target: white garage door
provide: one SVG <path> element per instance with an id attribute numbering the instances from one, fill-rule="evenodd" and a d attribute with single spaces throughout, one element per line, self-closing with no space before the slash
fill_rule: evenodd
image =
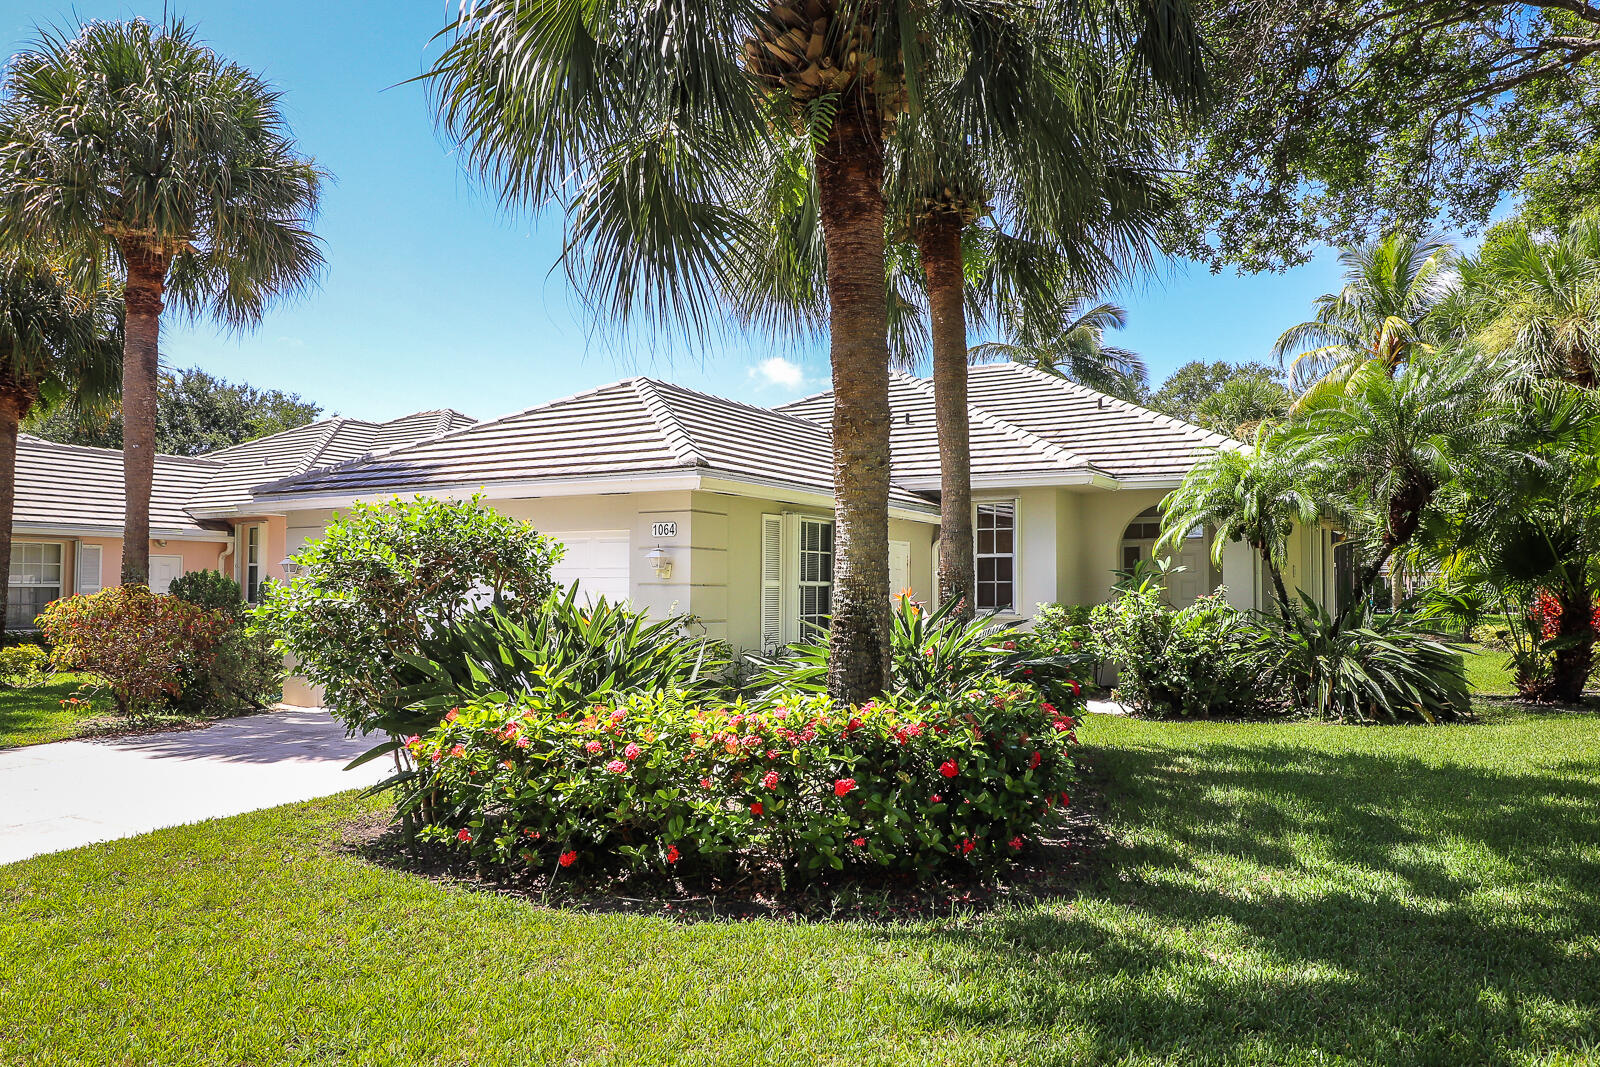
<path id="1" fill-rule="evenodd" d="M 626 600 L 629 595 L 630 538 L 627 531 L 599 531 L 551 535 L 564 543 L 566 550 L 563 560 L 553 568 L 552 575 L 563 586 L 579 582 L 579 598 L 591 601 L 603 597 L 613 603 Z"/>

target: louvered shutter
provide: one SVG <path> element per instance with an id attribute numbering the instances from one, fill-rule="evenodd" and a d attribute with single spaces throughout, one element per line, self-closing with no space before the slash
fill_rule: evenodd
<path id="1" fill-rule="evenodd" d="M 762 517 L 761 557 L 761 637 L 763 650 L 770 651 L 782 645 L 782 516 L 765 513 Z"/>
<path id="2" fill-rule="evenodd" d="M 75 562 L 76 568 L 76 592 L 82 594 L 99 592 L 102 587 L 102 547 L 97 545 L 79 545 Z"/>

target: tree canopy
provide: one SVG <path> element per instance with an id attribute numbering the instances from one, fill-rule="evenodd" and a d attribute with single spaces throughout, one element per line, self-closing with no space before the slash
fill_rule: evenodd
<path id="1" fill-rule="evenodd" d="M 158 385 L 156 448 L 161 454 L 198 455 L 293 428 L 314 421 L 324 409 L 294 393 L 230 382 L 193 367 L 162 375 Z M 108 448 L 122 448 L 122 418 L 115 405 L 107 409 L 85 409 L 64 405 L 25 425 L 25 431 L 51 441 Z"/>

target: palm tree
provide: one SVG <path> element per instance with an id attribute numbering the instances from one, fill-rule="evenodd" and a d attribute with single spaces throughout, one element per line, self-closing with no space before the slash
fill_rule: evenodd
<path id="1" fill-rule="evenodd" d="M 1340 292 L 1317 297 L 1315 317 L 1283 332 L 1273 349 L 1280 363 L 1293 354 L 1293 382 L 1305 392 L 1319 387 L 1338 389 L 1358 367 L 1372 360 L 1389 374 L 1418 354 L 1430 352 L 1434 335 L 1430 317 L 1452 287 L 1453 247 L 1434 236 L 1419 237 L 1397 229 L 1367 243 L 1341 249 L 1339 259 L 1344 268 L 1345 283 Z"/>
<path id="2" fill-rule="evenodd" d="M 1135 400 L 1148 376 L 1142 357 L 1131 350 L 1105 343 L 1106 331 L 1126 327 L 1127 311 L 1113 302 L 1102 302 L 1085 307 L 1088 295 L 1068 289 L 1060 294 L 1055 317 L 1036 315 L 1014 315 L 1002 321 L 1005 340 L 978 344 L 969 351 L 972 362 L 991 362 L 1009 360 L 1123 399 Z"/>
<path id="3" fill-rule="evenodd" d="M 761 229 L 740 211 L 775 142 L 799 134 L 820 225 L 834 398 L 835 567 L 830 632 L 830 694 L 856 703 L 879 695 L 888 681 L 889 291 L 886 282 L 884 181 L 887 143 L 902 116 L 923 109 L 930 74 L 952 46 L 1043 34 L 1052 15 L 1013 1 L 929 5 L 906 0 L 769 0 L 764 9 L 745 0 L 662 0 L 647 6 L 613 0 L 479 0 L 446 30 L 447 47 L 427 75 L 442 124 L 474 169 L 512 206 L 562 200 L 568 218 L 567 266 L 594 307 L 619 323 L 638 317 L 704 332 L 741 277 L 740 251 L 760 239 Z M 1017 120 L 1008 100 L 992 87 L 1011 85 L 1013 74 L 1001 67 L 1017 50 L 976 48 L 973 75 L 953 84 L 943 101 L 967 133 Z M 1194 47 L 1193 40 L 1175 40 L 1189 23 L 1167 16 L 1185 0 L 1162 0 L 1140 45 L 1151 55 Z"/>
<path id="4" fill-rule="evenodd" d="M 1221 389 L 1200 401 L 1196 408 L 1195 421 L 1205 428 L 1244 440 L 1254 435 L 1258 427 L 1269 420 L 1280 420 L 1288 416 L 1293 398 L 1287 389 L 1274 378 L 1256 375 L 1242 375 L 1228 380 Z"/>
<path id="5" fill-rule="evenodd" d="M 1488 382 L 1497 372 L 1495 365 L 1448 348 L 1425 357 L 1415 357 L 1390 378 L 1375 362 L 1354 371 L 1343 396 L 1311 413 L 1299 429 L 1313 446 L 1305 449 L 1302 476 L 1317 482 L 1351 502 L 1355 510 L 1370 517 L 1374 543 L 1370 560 L 1358 574 L 1356 586 L 1362 600 L 1370 593 L 1386 562 L 1412 542 L 1439 493 L 1482 454 L 1498 425 L 1500 410 L 1489 402 Z"/>
<path id="6" fill-rule="evenodd" d="M 1487 350 L 1509 356 L 1548 378 L 1562 379 L 1588 389 L 1600 384 L 1600 214 L 1593 213 L 1578 217 L 1559 236 L 1541 237 L 1522 222 L 1497 230 L 1477 256 L 1463 263 L 1457 329 Z"/>
<path id="7" fill-rule="evenodd" d="M 317 207 L 323 172 L 297 151 L 279 107 L 279 95 L 255 74 L 215 54 L 178 20 L 158 25 L 134 21 L 83 23 L 72 37 L 46 31 L 6 67 L 0 110 L 0 239 L 14 248 L 35 242 L 88 249 L 96 260 L 111 259 L 124 281 L 125 337 L 122 380 L 126 505 L 122 581 L 148 582 L 149 504 L 154 464 L 156 391 L 160 318 L 169 299 L 192 316 L 207 312 L 235 329 L 254 325 L 270 300 L 311 286 L 324 262 L 308 224 Z"/>
<path id="8" fill-rule="evenodd" d="M 8 604 L 13 521 L 15 502 L 17 441 L 20 423 L 38 408 L 69 400 L 80 402 L 97 399 L 114 389 L 119 377 L 120 330 L 114 293 L 104 287 L 85 298 L 60 264 L 33 254 L 0 259 L 0 636 L 5 630 Z"/>
<path id="9" fill-rule="evenodd" d="M 1258 430 L 1251 445 L 1219 449 L 1192 468 L 1178 488 L 1161 502 L 1163 532 L 1157 549 L 1176 548 L 1195 527 L 1207 527 L 1213 531 L 1212 559 L 1220 565 L 1226 544 L 1242 540 L 1257 554 L 1272 583 L 1275 601 L 1284 623 L 1295 626 L 1298 622 L 1283 576 L 1287 544 L 1295 525 L 1317 522 L 1322 506 L 1304 476 L 1301 442 L 1285 427 L 1266 425 Z"/>

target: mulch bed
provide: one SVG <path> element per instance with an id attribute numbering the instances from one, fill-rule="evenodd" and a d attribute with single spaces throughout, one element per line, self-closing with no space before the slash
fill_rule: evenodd
<path id="1" fill-rule="evenodd" d="M 1100 817 L 1103 807 L 1090 760 L 1079 757 L 1086 778 L 1078 787 L 1071 810 L 1042 827 L 1038 836 L 1000 876 L 984 879 L 947 872 L 934 875 L 893 872 L 866 874 L 843 872 L 797 885 L 787 884 L 778 865 L 748 870 L 727 881 L 709 875 L 677 877 L 654 874 L 611 876 L 599 871 L 576 878 L 566 872 L 482 870 L 447 847 L 407 840 L 384 812 L 376 812 L 346 825 L 340 849 L 378 864 L 447 885 L 522 899 L 542 907 L 593 912 L 657 915 L 687 922 L 766 918 L 811 921 L 853 920 L 873 922 L 898 922 L 985 911 L 1002 905 L 1073 895 L 1093 871 L 1108 840 Z"/>

